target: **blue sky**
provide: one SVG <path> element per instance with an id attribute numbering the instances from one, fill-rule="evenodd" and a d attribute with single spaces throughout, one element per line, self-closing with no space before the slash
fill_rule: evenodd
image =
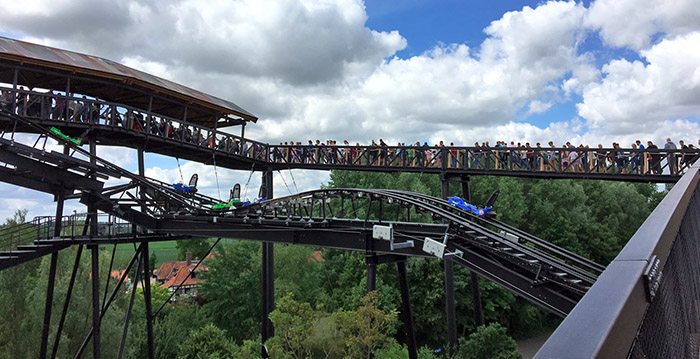
<path id="1" fill-rule="evenodd" d="M 0 2 L 0 35 L 104 57 L 235 102 L 261 119 L 246 129 L 248 137 L 271 143 L 330 139 L 368 143 L 381 137 L 389 143 L 422 141 L 466 144 L 487 141 L 545 142 L 587 144 L 631 143 L 637 139 L 661 142 L 667 137 L 696 144 L 700 138 L 700 75 L 700 7 L 695 0 L 601 0 L 578 2 L 555 1 L 279 0 L 211 0 L 205 8 L 196 0 L 123 0 L 67 0 L 59 7 L 49 0 L 27 0 L 21 7 L 11 2 Z M 51 201 L 14 190 L 5 192 L 8 205 L 0 218 L 19 206 L 30 207 L 33 214 L 50 213 Z M 147 157 L 147 174 L 169 183 L 181 180 L 174 158 Z M 212 195 L 217 193 L 212 166 L 183 162 L 184 177 L 200 172 L 202 190 Z M 327 181 L 327 173 L 299 171 L 294 174 L 300 189 L 312 189 Z M 104 156 L 132 170 L 135 164 L 133 152 L 105 148 Z M 249 174 L 219 170 L 220 183 L 245 182 Z M 285 188 L 280 178 L 276 178 L 277 188 Z"/>
<path id="2" fill-rule="evenodd" d="M 505 12 L 521 10 L 525 6 L 535 7 L 540 1 L 517 1 L 513 0 L 493 1 L 486 1 L 472 0 L 468 1 L 450 0 L 438 0 L 432 1 L 370 0 L 365 2 L 368 17 L 367 26 L 373 29 L 384 31 L 390 31 L 398 29 L 408 42 L 408 47 L 396 54 L 403 58 L 418 55 L 440 42 L 445 43 L 464 43 L 470 46 L 477 46 L 487 37 L 483 31 L 492 21 L 501 17 Z"/>

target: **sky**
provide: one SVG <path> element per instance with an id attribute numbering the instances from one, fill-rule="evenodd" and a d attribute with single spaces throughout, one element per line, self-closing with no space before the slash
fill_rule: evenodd
<path id="1" fill-rule="evenodd" d="M 390 144 L 445 141 L 465 146 L 484 141 L 549 142 L 610 146 L 613 141 L 626 145 L 638 139 L 662 144 L 666 137 L 696 144 L 700 138 L 700 0 L 490 1 L 456 0 L 214 0 L 206 2 L 191 0 L 25 0 L 20 7 L 10 1 L 0 1 L 0 35 L 108 58 L 234 102 L 261 119 L 246 128 L 246 136 L 268 143 L 332 139 L 364 144 L 381 138 Z M 219 191 L 225 196 L 234 182 L 245 184 L 250 174 L 182 161 L 180 170 L 175 159 L 150 154 L 146 159 L 147 175 L 172 183 L 197 171 L 203 191 L 216 197 Z M 9 206 L 0 209 L 0 219 L 9 217 L 16 208 L 28 208 L 31 216 L 54 212 L 50 197 L 7 185 L 0 185 Z M 328 172 L 298 171 L 278 173 L 275 182 L 277 196 L 317 187 L 328 181 Z M 135 169 L 134 151 L 102 148 L 101 154 L 129 169 Z M 254 174 L 248 195 L 254 198 L 260 178 Z"/>

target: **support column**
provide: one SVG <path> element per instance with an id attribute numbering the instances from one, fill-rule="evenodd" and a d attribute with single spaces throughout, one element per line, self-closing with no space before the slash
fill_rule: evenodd
<path id="1" fill-rule="evenodd" d="M 274 335 L 274 328 L 269 318 L 269 314 L 274 310 L 274 243 L 270 242 L 263 242 L 262 247 L 262 340 L 263 344 Z M 264 188 L 263 195 L 268 200 L 273 198 L 273 170 L 269 168 L 263 172 L 262 181 L 262 185 Z M 263 359 L 267 354 L 265 348 L 261 348 Z"/>
<path id="2" fill-rule="evenodd" d="M 143 177 L 145 176 L 145 167 L 144 150 L 144 146 L 137 146 L 137 154 L 138 174 Z M 143 201 L 145 198 L 142 188 L 139 188 L 139 198 Z M 146 213 L 147 211 L 146 206 L 142 204 L 141 208 L 141 212 Z M 135 225 L 132 223 L 132 232 L 136 231 Z"/>
<path id="3" fill-rule="evenodd" d="M 92 268 L 91 275 L 92 273 L 92 311 L 93 333 L 93 358 L 97 359 L 101 358 L 101 344 L 100 317 L 100 298 L 99 275 L 99 254 L 98 245 L 90 245 L 91 252 L 92 256 L 91 260 Z"/>
<path id="4" fill-rule="evenodd" d="M 57 329 L 51 356 L 52 359 L 56 357 L 57 351 L 61 336 L 62 330 L 64 326 L 66 315 L 68 310 L 77 272 L 79 267 L 80 260 L 82 253 L 83 249 L 83 245 L 78 245 L 76 256 L 68 287 L 66 293 L 66 297 L 64 301 L 63 307 L 59 321 Z"/>
<path id="5" fill-rule="evenodd" d="M 98 245 L 94 244 L 90 246 L 92 256 L 91 260 L 92 268 L 92 298 L 93 340 L 93 358 L 97 359 L 101 358 L 101 342 L 100 319 L 100 300 L 99 271 L 99 250 Z M 91 238 L 97 235 L 98 224 L 97 209 L 91 203 L 88 207 L 88 212 L 90 219 L 90 236 Z M 89 138 L 90 158 L 90 164 L 96 165 L 96 140 L 94 134 L 91 133 Z"/>
<path id="6" fill-rule="evenodd" d="M 47 354 L 48 334 L 50 326 L 50 322 L 52 309 L 55 278 L 58 252 L 53 252 L 51 255 L 47 291 L 45 305 L 45 309 L 40 350 L 40 358 L 45 359 Z"/>
<path id="7" fill-rule="evenodd" d="M 444 260 L 445 274 L 446 307 L 448 331 L 448 353 L 451 358 L 455 353 L 457 342 L 456 315 L 455 304 L 454 285 L 453 261 L 451 256 L 446 256 Z"/>
<path id="8" fill-rule="evenodd" d="M 366 282 L 366 292 L 368 293 L 372 291 L 376 290 L 376 278 L 377 262 L 375 256 L 366 256 L 367 277 Z"/>
<path id="9" fill-rule="evenodd" d="M 410 303 L 409 290 L 407 279 L 406 264 L 406 259 L 397 261 L 397 266 L 402 302 L 402 307 L 401 312 L 403 320 L 409 359 L 417 359 L 417 346 Z"/>
<path id="10" fill-rule="evenodd" d="M 50 328 L 55 280 L 56 269 L 58 253 L 54 251 L 51 256 L 47 289 L 44 318 L 42 330 L 42 336 L 40 348 L 40 358 L 45 359 L 47 354 L 48 340 L 48 333 Z M 61 189 L 56 195 L 56 212 L 54 226 L 54 237 L 59 237 L 61 232 L 63 211 L 65 194 Z"/>
<path id="11" fill-rule="evenodd" d="M 444 258 L 445 284 L 447 328 L 448 326 L 448 352 L 450 356 L 454 355 L 457 343 L 456 312 L 455 303 L 454 280 L 453 262 L 451 256 L 447 255 Z M 443 199 L 447 199 L 449 196 L 449 178 L 443 173 L 440 174 L 441 186 L 441 194 Z"/>
<path id="12" fill-rule="evenodd" d="M 439 176 L 441 183 L 441 195 L 442 199 L 447 199 L 449 196 L 449 179 L 445 173 L 444 172 L 439 174 Z"/>
<path id="13" fill-rule="evenodd" d="M 154 359 L 154 349 L 153 326 L 152 304 L 151 297 L 151 291 L 150 280 L 151 282 L 149 256 L 150 255 L 148 241 L 144 240 L 142 243 L 142 250 L 141 255 L 143 260 L 142 261 L 144 265 L 144 278 L 146 279 L 144 287 L 144 297 L 146 313 L 147 335 L 148 357 L 150 359 Z"/>
<path id="14" fill-rule="evenodd" d="M 470 276 L 471 290 L 473 299 L 474 311 L 474 316 L 477 327 L 483 325 L 484 323 L 482 308 L 482 304 L 479 283 L 479 277 L 474 271 L 470 271 Z M 470 188 L 470 176 L 462 176 L 462 182 L 461 180 L 462 190 L 462 195 L 466 202 L 470 203 L 472 202 Z"/>

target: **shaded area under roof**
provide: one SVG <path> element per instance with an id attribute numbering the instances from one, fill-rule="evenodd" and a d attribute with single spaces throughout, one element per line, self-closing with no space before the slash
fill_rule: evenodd
<path id="1" fill-rule="evenodd" d="M 155 95 L 152 106 L 153 112 L 177 118 L 184 117 L 184 104 L 187 104 L 187 117 L 189 121 L 212 127 L 218 118 L 231 115 L 247 121 L 257 122 L 257 117 L 233 103 L 156 76 L 143 72 L 103 58 L 7 38 L 0 36 L 0 62 L 52 71 L 41 73 L 24 72 L 18 81 L 19 85 L 45 88 L 62 91 L 65 89 L 65 80 L 51 77 L 51 73 L 58 73 L 71 76 L 70 91 L 145 109 L 149 107 L 150 95 Z M 13 72 L 0 70 L 0 82 L 13 83 Z"/>

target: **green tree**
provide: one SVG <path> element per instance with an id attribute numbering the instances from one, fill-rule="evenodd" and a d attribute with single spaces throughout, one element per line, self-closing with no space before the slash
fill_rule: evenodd
<path id="1" fill-rule="evenodd" d="M 28 209 L 18 209 L 14 212 L 13 217 L 9 218 L 6 219 L 5 225 L 12 225 L 21 224 L 26 222 L 26 217 L 28 213 Z"/>
<path id="2" fill-rule="evenodd" d="M 157 256 L 155 251 L 152 251 L 149 257 L 149 264 L 150 268 L 149 269 L 152 274 L 155 269 L 157 260 Z"/>
<path id="3" fill-rule="evenodd" d="M 456 357 L 462 359 L 517 359 L 521 358 L 515 341 L 506 333 L 506 329 L 497 323 L 493 323 L 487 326 L 481 326 L 476 332 L 471 334 L 468 340 L 461 338 L 458 352 Z"/>
<path id="4" fill-rule="evenodd" d="M 386 313 L 377 306 L 378 295 L 374 290 L 365 296 L 362 300 L 362 305 L 355 311 L 347 311 L 341 310 L 335 313 L 336 319 L 339 327 L 345 338 L 346 344 L 346 353 L 349 357 L 356 358 L 369 358 L 371 353 L 384 344 L 389 340 L 398 314 L 394 311 Z"/>
<path id="5" fill-rule="evenodd" d="M 179 346 L 180 351 L 177 359 L 233 359 L 238 357 L 235 354 L 239 351 L 234 342 L 227 338 L 224 331 L 211 324 L 209 324 L 199 329 L 192 329 L 190 333 Z"/>
<path id="6" fill-rule="evenodd" d="M 177 344 L 182 342 L 189 335 L 191 330 L 198 330 L 210 322 L 199 305 L 190 299 L 180 298 L 179 300 L 168 304 L 165 308 L 154 320 L 153 325 L 155 358 L 176 358 L 180 352 Z M 135 301 L 132 313 L 132 318 L 127 341 L 126 358 L 147 359 L 146 327 L 144 300 Z M 154 302 L 154 311 L 158 308 L 164 299 Z"/>
<path id="7" fill-rule="evenodd" d="M 221 242 L 217 247 L 212 259 L 207 261 L 209 271 L 205 273 L 206 280 L 201 287 L 201 293 L 206 302 L 203 307 L 205 313 L 215 325 L 224 330 L 238 343 L 246 339 L 254 339 L 260 331 L 261 306 L 260 302 L 261 284 L 261 244 L 242 241 Z"/>
<path id="8" fill-rule="evenodd" d="M 203 259 L 211 245 L 210 241 L 206 239 L 192 239 L 188 240 L 184 240 L 176 241 L 176 248 L 178 249 L 178 253 L 177 257 L 180 262 L 186 259 L 186 253 L 191 251 L 193 258 Z"/>
<path id="9" fill-rule="evenodd" d="M 321 300 L 323 288 L 323 281 L 321 276 L 319 270 L 323 265 L 323 257 L 319 262 L 314 255 L 316 248 L 303 246 L 287 245 L 275 245 L 275 266 L 274 270 L 275 280 L 275 292 L 278 301 L 282 296 L 291 293 L 296 300 L 309 303 L 314 306 Z"/>
<path id="10" fill-rule="evenodd" d="M 311 357 L 314 344 L 315 325 L 320 317 L 321 313 L 313 308 L 309 303 L 296 302 L 290 293 L 282 298 L 277 303 L 277 308 L 269 315 L 275 329 L 275 336 L 266 342 L 271 354 L 277 358 L 290 358 L 299 359 Z"/>

